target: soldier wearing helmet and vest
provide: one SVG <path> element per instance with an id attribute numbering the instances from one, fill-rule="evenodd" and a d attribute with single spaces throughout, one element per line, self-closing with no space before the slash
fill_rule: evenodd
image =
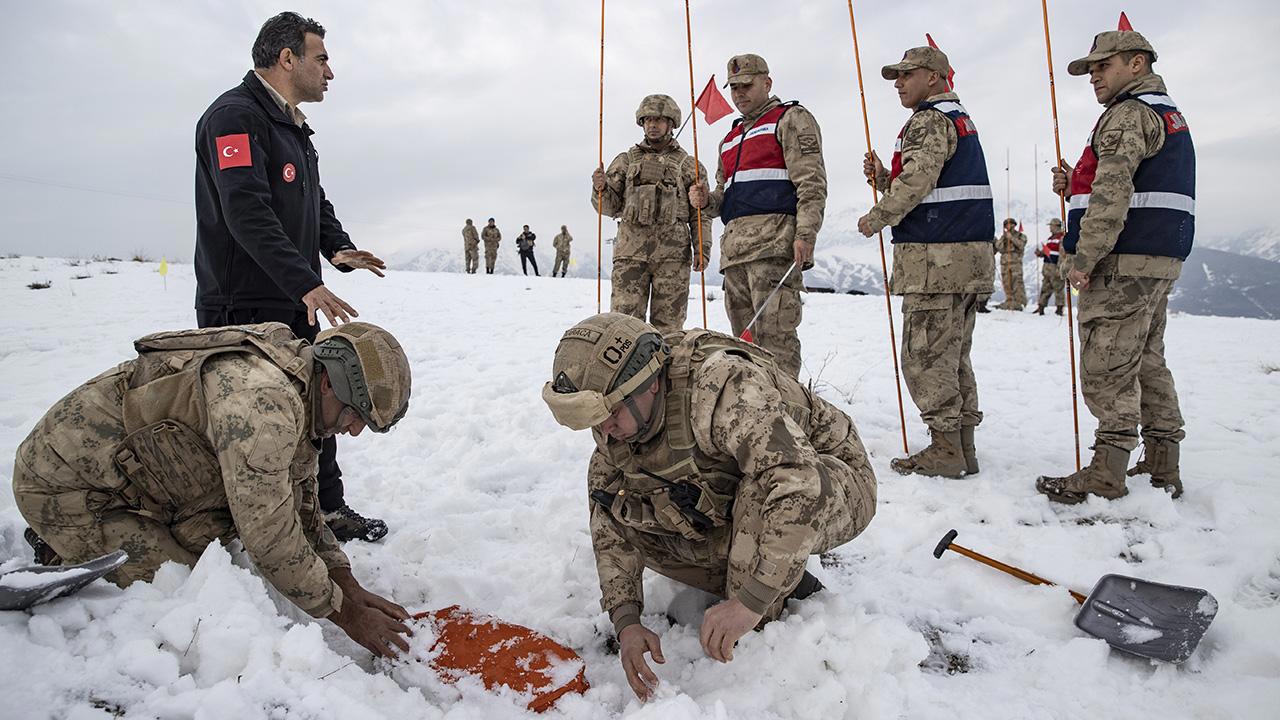
<path id="1" fill-rule="evenodd" d="M 653 326 L 626 315 L 608 313 L 590 317 L 565 332 L 555 352 L 550 380 L 542 394 L 558 423 L 576 430 L 591 429 L 597 445 L 588 466 L 590 524 L 602 595 L 601 604 L 615 626 L 627 680 L 639 698 L 647 698 L 658 680 L 642 656 L 647 652 L 662 663 L 660 638 L 640 623 L 644 605 L 641 579 L 645 568 L 726 599 L 706 611 L 701 631 L 702 647 L 711 658 L 728 663 L 735 641 L 764 620 L 778 617 L 787 598 L 803 598 L 823 587 L 804 567 L 809 557 L 846 543 L 864 530 L 875 513 L 876 481 L 854 423 L 847 415 L 777 368 L 770 352 L 739 339 L 702 329 L 660 335 Z"/>
<path id="2" fill-rule="evenodd" d="M 664 333 L 683 329 L 687 313 L 690 270 L 703 271 L 711 248 L 711 218 L 704 217 L 701 235 L 697 226 L 697 212 L 688 203 L 688 187 L 707 171 L 681 148 L 671 134 L 681 121 L 681 110 L 669 95 L 655 94 L 644 97 L 635 113 L 636 124 L 643 129 L 643 140 L 615 158 L 606 169 L 597 167 L 592 176 L 592 207 L 619 221 L 613 252 L 610 310 L 649 320 Z"/>
<path id="3" fill-rule="evenodd" d="M 1141 436 L 1146 455 L 1127 475 L 1149 474 L 1151 484 L 1180 497 L 1179 443 L 1185 436 L 1174 380 L 1163 355 L 1168 296 L 1192 247 L 1195 221 L 1195 151 L 1186 120 L 1169 94 L 1162 78 L 1150 69 L 1158 55 L 1143 35 L 1133 30 L 1098 33 L 1089 54 L 1067 65 L 1070 75 L 1089 75 L 1096 100 L 1105 107 L 1076 166 L 1053 170 L 1053 189 L 1070 197 L 1061 266 L 1068 283 L 1079 290 L 1079 320 L 1081 343 L 1081 390 L 1087 406 L 1098 421 L 1092 462 L 1086 468 L 1063 477 L 1039 477 L 1036 488 L 1055 502 L 1078 503 L 1092 494 L 1111 499 L 1127 495 L 1126 466 Z"/>
<path id="4" fill-rule="evenodd" d="M 273 323 L 159 333 L 135 341 L 138 356 L 101 374 L 72 391 L 49 410 L 18 448 L 12 480 L 16 505 L 33 530 L 28 533 L 47 564 L 75 564 L 124 548 L 129 562 L 107 577 L 121 586 L 151 579 L 161 564 L 172 560 L 192 567 L 210 542 L 239 538 L 261 576 L 305 613 L 330 619 L 356 641 L 377 655 L 393 655 L 396 647 L 407 650 L 404 608 L 362 588 L 350 572 L 350 563 L 324 520 L 317 493 L 318 439 L 337 434 L 359 435 L 365 428 L 384 433 L 406 413 L 410 391 L 410 369 L 403 349 L 391 334 L 369 323 L 353 322 L 321 332 L 314 345 L 296 338 L 283 323 Z"/>
<path id="5" fill-rule="evenodd" d="M 868 153 L 863 166 L 868 180 L 884 192 L 878 203 L 858 221 L 858 230 L 868 237 L 887 226 L 892 226 L 893 268 L 889 291 L 903 296 L 902 370 L 909 392 L 931 434 L 931 444 L 915 454 L 890 461 L 895 472 L 954 478 L 979 472 L 973 432 L 982 419 L 970 356 L 975 319 L 981 296 L 989 293 L 993 283 L 992 230 L 995 224 L 992 196 L 978 130 L 949 84 L 950 62 L 943 52 L 930 46 L 908 49 L 899 63 L 882 67 L 882 78 L 893 80 L 902 105 L 914 111 L 900 132 L 889 171 L 874 153 Z"/>
<path id="6" fill-rule="evenodd" d="M 720 144 L 716 189 L 709 192 L 704 182 L 691 195 L 694 203 L 725 223 L 720 264 L 724 277 L 725 306 L 734 336 L 741 336 L 759 309 L 769 302 L 751 329 L 754 341 L 774 352 L 778 366 L 797 379 L 801 365 L 801 345 L 797 329 L 803 316 L 800 292 L 804 289 L 802 272 L 811 268 L 817 236 L 824 219 L 827 185 L 820 127 L 809 110 L 794 101 L 784 102 L 772 92 L 772 81 L 766 60 L 755 53 L 733 56 L 726 65 L 732 102 L 741 115 Z M 782 290 L 767 300 L 780 283 Z"/>

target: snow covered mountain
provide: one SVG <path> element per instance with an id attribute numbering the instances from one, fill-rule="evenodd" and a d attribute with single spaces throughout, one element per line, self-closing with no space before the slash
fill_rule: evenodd
<path id="1" fill-rule="evenodd" d="M 1195 241 L 1201 246 L 1243 255 L 1275 261 L 1280 261 L 1280 229 L 1272 228 L 1257 228 L 1232 236 L 1219 236 L 1201 233 Z"/>

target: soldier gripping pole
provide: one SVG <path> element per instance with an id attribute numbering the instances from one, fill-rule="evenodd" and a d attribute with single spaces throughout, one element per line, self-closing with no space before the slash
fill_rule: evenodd
<path id="1" fill-rule="evenodd" d="M 1065 292 L 1069 346 L 1069 358 L 1071 370 L 1071 381 L 1073 424 L 1075 443 L 1075 458 L 1077 471 L 1081 469 L 1080 438 L 1078 414 L 1077 383 L 1075 360 L 1073 308 L 1070 288 L 1066 288 Z M 1057 166 L 1061 167 L 1063 163 L 1060 140 L 1052 55 L 1047 4 L 1047 0 L 1042 0 L 1042 11 L 1047 62 L 1049 87 Z M 1064 194 L 1059 194 L 1060 216 L 1066 223 L 1067 214 Z"/>
<path id="2" fill-rule="evenodd" d="M 696 113 L 696 106 L 692 51 L 690 7 L 689 0 L 685 0 L 686 30 L 688 54 L 690 101 L 689 116 L 692 122 L 693 142 L 695 165 L 695 184 L 701 182 L 700 173 L 700 167 Z M 697 207 L 697 256 L 700 269 L 701 300 L 703 321 L 702 325 L 704 329 L 708 327 L 705 282 L 705 274 L 706 260 L 704 256 L 704 248 L 702 232 L 702 209 Z"/>
<path id="3" fill-rule="evenodd" d="M 605 35 L 605 0 L 601 0 L 600 20 L 599 109 L 598 153 L 598 166 L 603 168 L 603 116 L 604 94 L 604 57 Z M 602 226 L 603 188 L 597 192 L 597 313 L 602 312 Z"/>
<path id="4" fill-rule="evenodd" d="M 909 453 L 905 423 L 905 414 L 902 396 L 901 379 L 890 295 L 883 234 L 881 230 L 878 234 L 886 303 L 886 307 L 896 388 L 903 448 L 904 453 Z M 869 128 L 869 121 L 866 108 L 864 84 L 861 69 L 859 48 L 852 0 L 848 0 L 848 5 L 856 68 L 867 149 L 868 153 L 873 153 Z M 871 185 L 873 204 L 878 202 L 878 189 L 873 178 Z"/>

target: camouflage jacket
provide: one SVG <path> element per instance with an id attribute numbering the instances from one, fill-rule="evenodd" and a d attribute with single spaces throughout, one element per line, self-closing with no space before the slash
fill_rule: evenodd
<path id="1" fill-rule="evenodd" d="M 1063 253 L 1062 273 L 1075 269 L 1087 274 L 1117 275 L 1175 279 L 1181 274 L 1182 261 L 1176 258 L 1145 255 L 1111 254 L 1125 222 L 1134 190 L 1133 177 L 1140 164 L 1160 151 L 1164 143 L 1164 122 L 1152 109 L 1141 102 L 1134 100 L 1109 103 L 1094 132 L 1094 144 L 1097 149 L 1098 162 L 1089 205 L 1081 221 L 1079 241 L 1074 254 Z M 1149 92 L 1167 93 L 1167 89 L 1160 75 L 1150 74 L 1134 80 L 1116 96 Z"/>
<path id="2" fill-rule="evenodd" d="M 501 234 L 499 229 L 495 226 L 491 227 L 487 225 L 481 230 L 481 236 L 487 247 L 488 246 L 494 246 L 498 245 L 501 239 Z"/>
<path id="3" fill-rule="evenodd" d="M 688 188 L 697 178 L 706 179 L 706 168 L 685 152 L 673 138 L 663 150 L 655 151 L 642 142 L 613 159 L 606 171 L 606 186 L 601 193 L 591 192 L 592 207 L 609 216 L 620 220 L 613 253 L 615 258 L 636 260 L 693 262 L 699 240 L 698 212 L 688 204 Z M 704 255 L 709 256 L 711 245 L 711 218 L 704 210 L 701 237 Z"/>
<path id="4" fill-rule="evenodd" d="M 1010 260 L 1019 259 L 1023 256 L 1027 242 L 1027 236 L 1023 233 L 1016 230 L 1011 232 L 1005 231 L 995 239 L 995 251 Z"/>
<path id="5" fill-rule="evenodd" d="M 902 172 L 891 181 L 887 170 L 877 178 L 877 186 L 885 193 L 868 213 L 873 230 L 878 231 L 898 223 L 934 189 L 944 165 L 955 153 L 958 141 L 954 124 L 939 111 L 914 112 L 903 129 L 901 153 Z M 893 294 L 931 293 L 984 293 L 993 284 L 992 247 L 988 241 L 949 243 L 901 243 L 893 245 L 893 266 L 890 289 Z M 959 102 L 958 94 L 948 92 L 928 97 L 928 102 L 950 101 Z"/>
<path id="6" fill-rule="evenodd" d="M 797 198 L 797 214 L 749 215 L 735 218 L 725 228 L 722 244 L 720 269 L 761 259 L 794 257 L 794 240 L 815 243 L 823 222 L 828 191 L 826 171 L 822 152 L 821 131 L 813 115 L 803 106 L 795 105 L 785 112 L 778 124 L 777 133 L 790 179 L 795 186 Z M 724 168 L 718 152 L 718 165 L 715 188 L 710 194 L 707 207 L 704 212 L 714 217 L 719 215 L 724 196 L 725 185 Z M 781 103 L 775 95 L 751 117 L 741 119 L 748 128 L 760 117 Z"/>
<path id="7" fill-rule="evenodd" d="M 568 232 L 562 232 L 553 237 L 553 247 L 560 253 L 568 254 L 573 238 Z"/>
<path id="8" fill-rule="evenodd" d="M 462 231 L 464 242 L 467 247 L 474 247 L 478 246 L 479 240 L 479 235 L 477 230 L 474 225 L 465 225 Z"/>

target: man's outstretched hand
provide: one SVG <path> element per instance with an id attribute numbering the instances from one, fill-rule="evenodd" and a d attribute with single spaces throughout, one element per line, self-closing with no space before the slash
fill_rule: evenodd
<path id="1" fill-rule="evenodd" d="M 644 660 L 645 653 L 650 653 L 655 662 L 661 664 L 665 663 L 659 637 L 641 624 L 637 623 L 624 628 L 619 634 L 619 655 L 629 684 L 638 699 L 644 702 L 650 699 L 660 680 Z"/>
<path id="2" fill-rule="evenodd" d="M 381 277 L 385 277 L 384 271 L 386 267 L 385 262 L 369 251 L 357 250 L 343 250 L 334 255 L 330 263 L 336 266 L 343 265 L 356 269 L 366 269 Z"/>
<path id="3" fill-rule="evenodd" d="M 749 609 L 738 599 L 734 598 L 719 603 L 705 612 L 700 634 L 700 641 L 706 654 L 716 660 L 725 663 L 732 661 L 734 646 L 739 639 L 758 624 L 763 616 Z"/>
<path id="4" fill-rule="evenodd" d="M 343 592 L 342 609 L 327 616 L 353 640 L 378 657 L 395 657 L 399 652 L 408 651 L 409 646 L 405 636 L 413 634 L 405 623 L 411 617 L 406 609 L 394 602 L 364 589 L 346 567 L 330 571 L 330 576 Z"/>

